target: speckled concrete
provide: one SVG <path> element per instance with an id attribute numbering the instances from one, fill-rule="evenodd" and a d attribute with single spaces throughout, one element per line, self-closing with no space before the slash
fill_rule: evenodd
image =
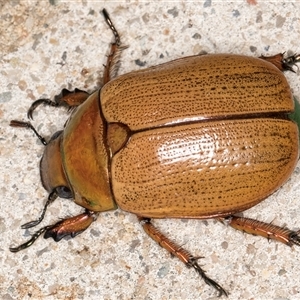
<path id="1" fill-rule="evenodd" d="M 40 238 L 31 248 L 15 254 L 8 250 L 9 246 L 19 244 L 29 238 L 29 231 L 20 230 L 20 225 L 34 219 L 39 215 L 47 195 L 40 183 L 38 167 L 43 147 L 30 131 L 8 127 L 10 119 L 26 120 L 26 112 L 33 100 L 44 97 L 52 98 L 64 87 L 72 89 L 77 87 L 91 92 L 100 85 L 105 59 L 112 36 L 99 10 L 106 7 L 128 48 L 123 54 L 120 74 L 169 61 L 173 59 L 206 51 L 212 53 L 222 52 L 247 54 L 255 56 L 273 54 L 289 50 L 300 52 L 299 38 L 300 30 L 300 2 L 226 1 L 159 1 L 153 2 L 137 1 L 36 1 L 8 0 L 0 3 L 0 114 L 1 118 L 0 159 L 1 176 L 0 245 L 0 298 L 4 300 L 21 299 L 215 299 L 217 293 L 177 260 L 172 258 L 145 235 L 134 215 L 119 210 L 101 214 L 97 221 L 84 233 L 73 239 L 64 240 L 58 243 Z M 156 224 L 166 233 L 193 253 L 204 257 L 200 262 L 209 275 L 230 292 L 229 299 L 300 299 L 300 249 L 289 247 L 257 237 L 245 235 L 212 220 L 205 221 L 187 220 L 156 220 Z M 259 205 L 247 211 L 245 215 L 276 224 L 287 225 L 292 229 L 300 229 L 300 175 L 298 166 L 289 181 L 271 197 Z M 62 109 L 40 107 L 34 115 L 34 126 L 47 138 L 62 127 L 68 114 Z M 58 200 L 50 207 L 43 224 L 48 224 L 66 216 L 78 213 L 82 209 L 67 200 Z M 296 97 L 300 97 L 300 76 L 296 74 L 286 74 Z"/>

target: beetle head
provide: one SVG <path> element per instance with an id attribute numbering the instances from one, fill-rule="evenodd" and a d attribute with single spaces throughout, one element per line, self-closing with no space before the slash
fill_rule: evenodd
<path id="1" fill-rule="evenodd" d="M 43 156 L 40 163 L 40 174 L 42 183 L 44 188 L 50 193 L 55 192 L 59 197 L 64 198 L 73 198 L 73 194 L 70 187 L 65 175 L 62 164 L 62 160 L 61 156 L 60 147 L 62 135 L 62 131 L 58 131 L 52 136 L 50 140 L 47 144 L 45 148 Z"/>

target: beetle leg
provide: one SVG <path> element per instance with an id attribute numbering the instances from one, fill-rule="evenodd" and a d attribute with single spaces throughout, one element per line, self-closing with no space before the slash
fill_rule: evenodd
<path id="1" fill-rule="evenodd" d="M 279 54 L 272 56 L 260 56 L 259 58 L 263 59 L 271 63 L 276 66 L 279 70 L 284 71 L 291 71 L 295 73 L 294 69 L 293 68 L 296 64 L 300 62 L 300 55 L 296 54 L 286 57 L 284 57 L 284 53 L 279 53 Z"/>
<path id="2" fill-rule="evenodd" d="M 22 229 L 27 229 L 33 227 L 34 227 L 40 223 L 44 218 L 46 211 L 49 205 L 53 203 L 57 198 L 58 195 L 57 195 L 56 191 L 54 191 L 49 194 L 46 204 L 45 204 L 42 212 L 40 216 L 37 220 L 26 223 L 21 226 Z"/>
<path id="3" fill-rule="evenodd" d="M 87 92 L 80 90 L 76 88 L 73 92 L 66 89 L 63 89 L 60 94 L 55 96 L 53 101 L 49 99 L 39 99 L 33 102 L 28 111 L 27 115 L 29 119 L 33 119 L 33 112 L 38 106 L 42 104 L 55 107 L 59 107 L 63 106 L 69 108 L 77 106 L 83 103 L 87 99 L 89 95 Z M 110 53 L 107 58 L 107 61 L 104 72 L 103 84 L 105 84 L 115 77 L 118 69 L 120 55 L 122 50 L 123 50 L 128 46 L 121 46 L 121 42 L 119 34 L 116 29 L 111 20 L 107 11 L 103 8 L 103 14 L 106 22 L 112 31 L 114 35 L 115 41 L 111 45 Z"/>
<path id="4" fill-rule="evenodd" d="M 104 16 L 106 22 L 112 31 L 114 36 L 115 42 L 111 43 L 111 47 L 109 55 L 107 56 L 107 60 L 104 71 L 103 81 L 103 85 L 110 81 L 110 80 L 116 76 L 119 66 L 121 51 L 127 48 L 127 46 L 121 46 L 121 42 L 119 33 L 118 32 L 112 22 L 106 9 L 103 9 L 102 12 Z"/>
<path id="5" fill-rule="evenodd" d="M 295 53 L 296 54 L 294 54 L 283 59 L 282 62 L 284 70 L 289 70 L 295 73 L 294 69 L 293 71 L 293 66 L 294 66 L 298 63 L 300 62 L 300 55 Z"/>
<path id="6" fill-rule="evenodd" d="M 216 282 L 210 278 L 206 275 L 204 270 L 200 267 L 197 261 L 200 257 L 195 257 L 190 253 L 186 250 L 172 241 L 168 238 L 155 227 L 153 225 L 151 222 L 151 219 L 138 216 L 138 219 L 146 233 L 162 247 L 166 249 L 172 256 L 175 256 L 181 260 L 188 268 L 193 267 L 205 282 L 207 284 L 213 287 L 217 290 L 219 294 L 218 297 L 223 295 L 228 296 L 227 292 Z"/>
<path id="7" fill-rule="evenodd" d="M 50 226 L 46 226 L 42 228 L 37 231 L 32 235 L 31 239 L 24 243 L 16 247 L 11 247 L 8 249 L 12 252 L 18 252 L 29 247 L 35 242 L 38 237 L 50 228 L 52 227 L 51 224 Z"/>
<path id="8" fill-rule="evenodd" d="M 44 235 L 45 240 L 46 238 L 52 237 L 56 242 L 60 241 L 63 237 L 70 235 L 72 238 L 81 233 L 88 228 L 91 224 L 91 223 L 95 221 L 98 215 L 95 212 L 87 210 L 85 212 L 79 215 L 65 219 L 54 224 L 51 228 L 47 229 Z"/>
<path id="9" fill-rule="evenodd" d="M 70 235 L 72 238 L 82 232 L 90 226 L 92 222 L 96 220 L 97 214 L 92 211 L 86 210 L 85 212 L 77 216 L 62 220 L 52 225 L 46 226 L 40 229 L 32 235 L 31 239 L 24 243 L 16 247 L 11 247 L 9 248 L 11 252 L 17 252 L 24 249 L 29 247 L 35 242 L 38 237 L 44 233 L 44 239 L 51 237 L 57 242 L 61 240 L 64 236 Z"/>
<path id="10" fill-rule="evenodd" d="M 263 236 L 268 239 L 271 239 L 279 241 L 289 246 L 296 245 L 300 246 L 300 238 L 299 231 L 293 231 L 287 228 L 285 228 L 268 223 L 262 222 L 254 219 L 241 217 L 233 215 L 227 218 L 219 218 L 219 220 L 223 221 L 232 227 L 238 230 L 243 231 L 250 234 Z"/>
<path id="11" fill-rule="evenodd" d="M 38 106 L 42 104 L 55 107 L 65 107 L 69 108 L 78 106 L 84 102 L 89 96 L 87 92 L 80 90 L 76 88 L 74 91 L 70 91 L 66 89 L 63 89 L 60 94 L 55 96 L 53 101 L 49 99 L 39 99 L 33 102 L 29 109 L 27 113 L 27 115 L 29 119 L 33 119 L 33 115 L 32 117 L 33 112 L 37 107 Z"/>

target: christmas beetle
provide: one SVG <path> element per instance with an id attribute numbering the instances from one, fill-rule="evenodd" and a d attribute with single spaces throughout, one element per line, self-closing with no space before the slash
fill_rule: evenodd
<path id="1" fill-rule="evenodd" d="M 198 219 L 215 218 L 239 230 L 277 240 L 289 245 L 300 245 L 299 232 L 235 215 L 262 201 L 283 185 L 292 173 L 298 160 L 299 144 L 298 124 L 291 119 L 295 104 L 288 83 L 282 71 L 293 71 L 293 66 L 300 60 L 298 55 L 285 56 L 281 54 L 269 57 L 255 58 L 241 55 L 223 54 L 189 56 L 146 69 L 116 76 L 116 66 L 123 47 L 118 33 L 107 12 L 103 10 L 104 17 L 116 40 L 112 44 L 105 68 L 102 88 L 90 95 L 82 90 L 64 91 L 52 101 L 48 99 L 39 99 L 32 104 L 27 115 L 32 119 L 33 111 L 41 104 L 58 107 L 63 106 L 74 109 L 63 130 L 55 133 L 48 142 L 38 134 L 31 123 L 13 120 L 10 125 L 16 127 L 26 127 L 32 129 L 46 147 L 40 165 L 41 181 L 49 196 L 39 219 L 22 225 L 23 229 L 34 227 L 42 221 L 48 206 L 58 197 L 70 198 L 85 209 L 83 213 L 44 227 L 34 233 L 30 240 L 19 246 L 9 248 L 13 253 L 31 246 L 42 233 L 45 238 L 52 237 L 56 242 L 69 235 L 73 237 L 87 229 L 101 212 L 119 208 L 136 215 L 146 233 L 165 249 L 185 263 L 189 267 L 193 267 L 206 283 L 215 288 L 220 296 L 228 294 L 218 283 L 208 277 L 197 262 L 198 258 L 169 239 L 152 224 L 151 218 L 191 218 Z"/>

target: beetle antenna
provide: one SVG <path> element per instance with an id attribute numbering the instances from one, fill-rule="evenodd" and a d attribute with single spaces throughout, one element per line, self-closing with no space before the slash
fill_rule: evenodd
<path id="1" fill-rule="evenodd" d="M 26 122 L 15 120 L 11 120 L 10 122 L 10 126 L 15 127 L 19 127 L 31 129 L 39 139 L 45 147 L 47 144 L 47 143 L 45 139 L 40 135 L 39 134 L 30 122 Z"/>
<path id="2" fill-rule="evenodd" d="M 49 205 L 53 203 L 56 198 L 57 200 L 57 196 L 58 198 L 56 191 L 54 190 L 49 194 L 48 199 L 39 218 L 37 220 L 26 223 L 21 226 L 22 229 L 27 229 L 33 227 L 37 225 L 43 220 L 47 209 Z"/>

